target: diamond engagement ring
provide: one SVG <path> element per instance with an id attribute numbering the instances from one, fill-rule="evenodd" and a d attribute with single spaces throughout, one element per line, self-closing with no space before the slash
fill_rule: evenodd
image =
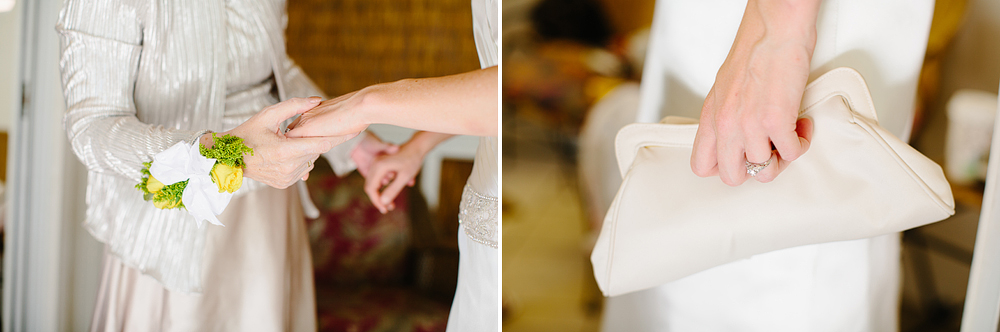
<path id="1" fill-rule="evenodd" d="M 758 173 L 769 165 L 772 160 L 769 159 L 763 163 L 753 163 L 745 160 L 746 171 L 751 177 L 755 177 Z"/>

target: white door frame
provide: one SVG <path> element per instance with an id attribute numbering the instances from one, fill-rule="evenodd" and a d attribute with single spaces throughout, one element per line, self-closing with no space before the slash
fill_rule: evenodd
<path id="1" fill-rule="evenodd" d="M 976 238 L 973 257 L 962 320 L 961 331 L 966 332 L 988 331 L 993 332 L 998 330 L 998 319 L 1000 319 L 1000 210 L 1000 183 L 996 182 L 1000 179 L 1000 115 L 995 120 L 988 164 L 987 180 Z"/>
<path id="2" fill-rule="evenodd" d="M 19 0 L 11 14 L 20 15 L 20 31 L 14 31 L 19 49 L 19 70 L 13 78 L 24 99 L 15 101 L 11 126 L 6 197 L 5 252 L 3 275 L 2 331 L 49 331 L 86 330 L 96 292 L 102 248 L 82 230 L 86 176 L 82 166 L 69 150 L 62 123 L 65 108 L 59 70 L 59 41 L 55 26 L 62 0 Z"/>

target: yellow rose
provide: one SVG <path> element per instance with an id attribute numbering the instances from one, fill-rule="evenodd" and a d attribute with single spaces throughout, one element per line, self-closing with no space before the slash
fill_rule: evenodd
<path id="1" fill-rule="evenodd" d="M 160 209 L 169 209 L 176 208 L 181 204 L 181 200 L 179 198 L 178 200 L 170 201 L 155 201 L 153 202 L 154 206 Z"/>
<path id="2" fill-rule="evenodd" d="M 243 170 L 239 167 L 232 167 L 218 162 L 212 170 L 211 173 L 212 178 L 219 188 L 220 193 L 228 191 L 230 193 L 232 193 L 239 189 L 242 185 L 243 175 Z"/>
<path id="3" fill-rule="evenodd" d="M 161 190 L 164 186 L 164 184 L 152 176 L 149 176 L 146 187 L 148 192 L 151 193 L 155 193 Z"/>

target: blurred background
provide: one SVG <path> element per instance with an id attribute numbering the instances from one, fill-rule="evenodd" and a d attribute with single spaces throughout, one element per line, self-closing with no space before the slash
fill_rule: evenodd
<path id="1" fill-rule="evenodd" d="M 88 331 L 98 285 L 103 247 L 81 227 L 85 210 L 86 171 L 69 149 L 62 125 L 64 105 L 59 74 L 59 41 L 54 28 L 62 0 L 15 1 L 0 0 L 0 198 L 4 188 L 21 188 L 0 205 L 1 258 L 3 262 L 3 330 Z M 461 192 L 470 173 L 479 138 L 459 136 L 447 141 L 428 154 L 415 187 L 406 189 L 396 200 L 397 209 L 382 216 L 363 193 L 363 178 L 356 172 L 339 179 L 321 157 L 307 183 L 321 216 L 307 222 L 313 257 L 320 331 L 374 332 L 379 331 L 444 331 L 455 288 L 458 261 L 457 216 Z M 288 0 L 287 52 L 330 98 L 370 85 L 402 79 L 448 75 L 480 68 L 472 31 L 472 16 L 469 0 Z M 369 129 L 388 141 L 403 143 L 414 131 L 397 127 L 372 125 Z M 12 185 L 3 186 L 5 179 L 13 179 Z M 12 138 L 8 156 L 8 132 Z"/>
<path id="2" fill-rule="evenodd" d="M 654 5 L 654 0 L 508 0 L 503 3 L 503 197 L 503 331 L 598 331 L 604 301 L 593 279 L 589 255 L 604 214 L 614 194 L 592 190 L 610 185 L 580 178 L 601 180 L 597 169 L 618 169 L 613 156 L 613 138 L 619 128 L 634 121 L 642 70 Z M 956 199 L 956 214 L 950 219 L 903 233 L 903 287 L 900 318 L 901 331 L 958 331 L 965 297 L 984 184 L 985 168 L 997 105 L 997 92 L 1000 75 L 1000 3 L 988 0 L 937 0 L 918 90 L 917 115 L 910 144 L 946 168 Z"/>

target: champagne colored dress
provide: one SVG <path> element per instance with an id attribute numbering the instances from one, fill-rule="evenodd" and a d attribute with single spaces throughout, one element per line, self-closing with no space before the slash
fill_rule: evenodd
<path id="1" fill-rule="evenodd" d="M 247 178 L 220 218 L 226 227 L 207 225 L 199 229 L 185 210 L 156 210 L 135 188 L 143 162 L 179 141 L 195 142 L 206 131 L 221 132 L 236 127 L 261 109 L 287 98 L 322 94 L 285 55 L 282 28 L 285 2 L 238 0 L 207 2 L 195 0 L 152 1 L 146 0 L 67 0 L 56 29 L 62 36 L 62 74 L 68 108 L 65 125 L 72 148 L 89 170 L 86 229 L 106 246 L 102 279 L 91 326 L 91 331 L 316 331 L 316 317 L 311 260 L 302 207 L 304 197 L 295 186 L 280 191 Z M 356 140 L 340 145 L 326 155 L 339 174 L 353 168 L 348 152 L 357 144 Z"/>

